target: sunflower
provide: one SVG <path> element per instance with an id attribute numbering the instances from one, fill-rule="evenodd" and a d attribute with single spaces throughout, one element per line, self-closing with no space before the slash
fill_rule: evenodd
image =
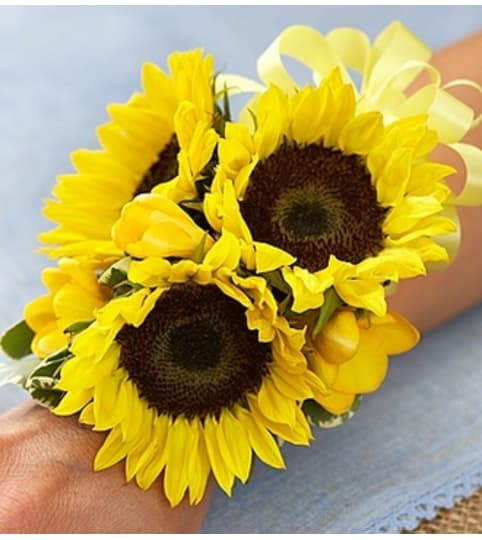
<path id="1" fill-rule="evenodd" d="M 293 311 L 299 313 L 322 306 L 325 291 L 333 286 L 341 300 L 352 306 L 367 309 L 382 317 L 386 312 L 384 283 L 424 274 L 427 262 L 448 260 L 447 251 L 431 237 L 452 233 L 456 225 L 441 213 L 451 192 L 443 180 L 454 169 L 431 161 L 427 156 L 438 142 L 436 132 L 427 127 L 425 115 L 407 117 L 385 125 L 382 114 L 376 111 L 358 112 L 353 86 L 343 82 L 339 69 L 335 68 L 316 88 L 309 86 L 290 96 L 272 85 L 253 105 L 254 127 L 252 132 L 241 122 L 226 125 L 226 139 L 219 141 L 219 166 L 209 194 L 205 197 L 204 208 L 210 225 L 219 232 L 223 227 L 240 238 L 243 264 L 261 274 L 279 270 L 293 292 Z"/>
<path id="2" fill-rule="evenodd" d="M 226 231 L 198 263 L 188 259 L 175 262 L 153 257 L 131 262 L 129 279 L 138 283 L 130 295 L 115 298 L 96 311 L 94 323 L 76 336 L 71 347 L 72 358 L 64 364 L 57 388 L 67 393 L 54 412 L 59 415 L 80 414 L 80 421 L 98 431 L 111 431 L 95 459 L 95 470 L 105 469 L 124 459 L 127 481 L 135 478 L 141 489 L 148 489 L 163 471 L 165 494 L 174 507 L 188 491 L 191 504 L 202 500 L 210 470 L 224 491 L 230 495 L 235 477 L 246 483 L 250 473 L 253 451 L 264 462 L 276 468 L 285 468 L 275 437 L 297 444 L 309 444 L 311 433 L 300 403 L 307 398 L 319 398 L 326 388 L 316 374 L 308 370 L 303 350 L 305 330 L 292 328 L 277 312 L 277 304 L 265 280 L 258 276 L 241 277 L 234 274 L 240 259 L 239 243 Z"/>
<path id="3" fill-rule="evenodd" d="M 123 256 L 111 239 L 111 227 L 118 218 L 123 206 L 137 194 L 148 192 L 160 184 L 159 190 L 174 200 L 190 199 L 196 195 L 195 179 L 209 161 L 218 137 L 212 128 L 214 111 L 213 83 L 213 59 L 210 55 L 203 57 L 201 50 L 171 53 L 168 60 L 170 75 L 148 62 L 143 67 L 142 74 L 143 94 L 135 94 L 126 104 L 112 104 L 107 108 L 112 120 L 96 131 L 103 150 L 77 150 L 72 155 L 72 161 L 78 173 L 59 177 L 53 192 L 56 199 L 47 200 L 44 215 L 59 225 L 54 229 L 39 236 L 40 241 L 53 247 L 42 248 L 50 257 L 88 257 L 96 260 L 98 264 L 106 264 Z"/>
<path id="4" fill-rule="evenodd" d="M 40 358 L 44 358 L 66 347 L 69 342 L 69 333 L 65 331 L 74 323 L 85 322 L 92 320 L 94 311 L 107 303 L 111 296 L 109 289 L 98 284 L 97 277 L 94 267 L 89 263 L 64 258 L 59 261 L 57 268 L 46 268 L 42 274 L 42 280 L 49 293 L 35 299 L 26 305 L 24 309 L 24 317 L 27 324 L 35 334 L 31 346 L 32 352 Z"/>
<path id="5" fill-rule="evenodd" d="M 361 314 L 350 308 L 338 309 L 320 333 L 314 338 L 310 338 L 305 348 L 310 367 L 320 378 L 329 390 L 328 394 L 320 395 L 315 399 L 326 410 L 335 415 L 341 415 L 350 409 L 358 395 L 376 391 L 383 381 L 388 369 L 388 355 L 399 354 L 409 351 L 416 345 L 419 339 L 419 332 L 404 317 L 392 311 L 383 316 Z"/>

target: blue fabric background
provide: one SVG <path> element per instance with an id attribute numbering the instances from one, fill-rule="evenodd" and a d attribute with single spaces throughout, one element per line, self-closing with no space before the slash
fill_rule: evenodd
<path id="1" fill-rule="evenodd" d="M 139 87 L 140 65 L 146 60 L 162 63 L 171 50 L 201 46 L 215 54 L 218 69 L 255 77 L 255 60 L 281 29 L 290 24 L 309 24 L 325 32 L 337 26 L 357 26 L 373 37 L 392 20 L 399 19 L 435 49 L 482 27 L 482 7 L 272 7 L 190 7 L 0 8 L 0 285 L 0 329 L 20 319 L 23 303 L 42 292 L 38 273 L 48 263 L 34 253 L 36 233 L 47 228 L 39 212 L 57 173 L 71 171 L 68 153 L 79 146 L 96 147 L 94 126 L 106 120 L 105 104 L 124 100 Z M 204 530 L 209 532 L 371 532 L 416 526 L 418 518 L 433 516 L 435 506 L 450 506 L 457 495 L 467 495 L 482 482 L 482 390 L 482 308 L 477 308 L 426 338 L 414 353 L 393 360 L 391 372 L 380 393 L 366 398 L 357 417 L 342 429 L 317 432 L 317 440 L 311 449 L 284 446 L 289 471 L 279 472 L 257 465 L 250 485 L 237 487 L 232 500 L 217 492 Z M 16 388 L 0 392 L 1 410 L 22 398 Z"/>

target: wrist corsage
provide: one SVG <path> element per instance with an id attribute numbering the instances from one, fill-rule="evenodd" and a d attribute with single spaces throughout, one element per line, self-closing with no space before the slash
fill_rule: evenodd
<path id="1" fill-rule="evenodd" d="M 111 121 L 97 129 L 101 150 L 76 150 L 71 157 L 76 172 L 59 177 L 43 213 L 56 227 L 40 235 L 43 252 L 56 262 L 41 275 L 48 293 L 25 306 L 24 320 L 3 334 L 2 347 L 13 360 L 0 367 L 1 381 L 17 383 L 56 415 L 78 415 L 79 423 L 108 434 L 94 461 L 97 471 L 124 461 L 126 479 L 148 490 L 162 474 L 165 495 L 174 507 L 187 495 L 192 505 L 202 501 L 210 473 L 228 495 L 236 479 L 247 482 L 255 455 L 273 468 L 285 468 L 279 444 L 309 445 L 315 427 L 335 427 L 353 416 L 363 395 L 377 390 L 387 373 L 389 356 L 411 350 L 420 338 L 417 329 L 401 315 L 387 309 L 386 299 L 400 280 L 422 275 L 454 258 L 461 234 L 455 206 L 482 202 L 481 151 L 459 141 L 475 123 L 472 110 L 443 89 L 437 70 L 428 63 L 431 51 L 399 23 L 393 23 L 373 43 L 359 30 L 340 28 L 324 36 L 310 27 L 296 26 L 285 29 L 258 59 L 259 82 L 235 75 L 216 74 L 213 57 L 198 50 L 170 54 L 167 72 L 152 64 L 142 66 L 142 90 L 125 103 L 108 106 Z M 432 160 L 429 153 L 439 144 L 448 145 L 462 157 L 466 171 L 465 187 L 456 197 L 445 180 L 455 169 Z M 312 69 L 314 83 L 299 86 L 281 61 L 286 54 Z M 238 121 L 231 118 L 230 97 L 241 92 L 248 96 Z M 411 85 L 424 70 L 431 81 L 417 88 Z M 359 87 L 350 78 L 353 71 L 359 73 Z"/>

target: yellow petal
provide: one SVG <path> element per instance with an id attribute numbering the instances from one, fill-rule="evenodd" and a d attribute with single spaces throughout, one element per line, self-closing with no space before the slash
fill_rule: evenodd
<path id="1" fill-rule="evenodd" d="M 413 158 L 413 149 L 409 148 L 396 148 L 393 152 L 388 160 L 380 177 L 376 181 L 376 185 L 378 201 L 384 206 L 391 206 L 399 203 L 405 192 L 410 175 Z M 367 164 L 370 168 L 370 159 Z"/>
<path id="2" fill-rule="evenodd" d="M 191 429 L 196 430 L 197 434 L 196 439 L 197 445 L 192 448 L 189 466 L 189 498 L 190 504 L 197 504 L 202 501 L 206 490 L 207 483 L 211 469 L 205 441 L 199 419 L 195 418 L 191 423 Z"/>
<path id="3" fill-rule="evenodd" d="M 261 242 L 254 242 L 255 250 L 256 272 L 261 273 L 268 272 L 279 268 L 293 264 L 296 260 L 296 258 L 285 251 L 269 244 Z"/>
<path id="4" fill-rule="evenodd" d="M 164 487 L 165 493 L 172 507 L 176 506 L 181 502 L 188 485 L 188 473 L 190 453 L 195 445 L 194 437 L 200 434 L 190 429 L 189 422 L 182 416 L 178 416 L 169 430 L 166 444 L 167 448 L 167 452 L 166 465 L 164 475 Z"/>
<path id="5" fill-rule="evenodd" d="M 420 335 L 417 329 L 405 318 L 394 311 L 390 311 L 383 317 L 378 317 L 374 316 L 370 318 L 370 328 L 367 330 L 374 339 L 379 341 L 383 350 L 389 355 L 405 353 L 413 348 L 419 342 Z"/>
<path id="6" fill-rule="evenodd" d="M 223 267 L 233 270 L 238 266 L 241 254 L 241 251 L 238 239 L 228 231 L 223 231 L 222 235 L 207 253 L 204 259 L 204 264 L 216 269 Z"/>
<path id="7" fill-rule="evenodd" d="M 321 306 L 324 300 L 323 292 L 333 284 L 333 276 L 324 271 L 313 274 L 302 268 L 295 266 L 294 268 L 282 267 L 282 274 L 284 279 L 290 286 L 293 292 L 293 301 L 292 310 L 297 313 L 301 313 L 310 309 L 315 309 Z"/>
<path id="8" fill-rule="evenodd" d="M 309 364 L 310 368 L 324 383 L 326 387 L 330 388 L 338 375 L 339 366 L 340 365 L 332 362 L 328 362 L 315 350 L 311 350 L 309 356 Z"/>
<path id="9" fill-rule="evenodd" d="M 120 461 L 126 456 L 127 448 L 122 439 L 122 434 L 118 425 L 115 428 L 111 430 L 104 443 L 96 455 L 94 462 L 94 470 L 99 471 L 105 469 L 114 465 Z"/>
<path id="10" fill-rule="evenodd" d="M 275 385 L 281 394 L 291 399 L 300 401 L 312 397 L 313 395 L 311 388 L 305 381 L 305 373 L 295 374 L 287 372 L 279 365 L 274 364 L 271 369 L 273 376 L 273 380 Z"/>
<path id="11" fill-rule="evenodd" d="M 275 422 L 290 425 L 288 426 L 293 427 L 295 423 L 295 409 L 296 407 L 293 401 L 285 397 L 279 392 L 271 378 L 265 378 L 258 393 L 257 399 L 258 401 L 259 407 L 264 416 Z"/>
<path id="12" fill-rule="evenodd" d="M 82 411 L 79 417 L 79 423 L 89 425 L 94 425 L 95 423 L 95 419 L 94 412 L 93 403 L 89 403 Z"/>
<path id="13" fill-rule="evenodd" d="M 125 391 L 121 392 L 120 388 L 123 383 L 124 374 L 120 369 L 116 373 L 107 376 L 98 381 L 94 389 L 94 414 L 96 421 L 95 429 L 100 430 L 104 430 L 112 428 L 122 420 L 122 414 L 125 413 L 127 408 Z M 120 404 L 119 400 L 124 400 Z"/>
<path id="14" fill-rule="evenodd" d="M 136 441 L 132 441 L 128 443 L 129 447 L 129 451 L 126 458 L 125 465 L 125 473 L 127 482 L 130 482 L 134 478 L 136 474 L 146 463 L 152 459 L 154 450 L 157 443 L 154 433 L 153 425 L 154 421 L 153 414 L 146 414 L 146 419 L 142 436 Z"/>
<path id="15" fill-rule="evenodd" d="M 167 280 L 171 270 L 171 265 L 167 259 L 150 257 L 150 258 L 140 261 L 134 261 L 130 264 L 128 276 L 131 281 L 147 286 L 158 286 Z"/>
<path id="16" fill-rule="evenodd" d="M 323 98 L 323 94 L 307 86 L 301 91 L 294 95 L 292 99 L 292 108 L 293 106 L 291 129 L 291 136 L 298 144 L 310 144 L 319 142 L 323 129 L 322 121 L 325 104 Z"/>
<path id="17" fill-rule="evenodd" d="M 59 329 L 57 324 L 54 322 L 43 328 L 41 332 L 35 335 L 31 345 L 32 351 L 40 358 L 44 358 L 55 352 L 56 352 L 66 347 L 69 341 L 68 336 Z"/>
<path id="18" fill-rule="evenodd" d="M 136 482 L 141 489 L 146 490 L 150 488 L 160 475 L 166 463 L 167 449 L 166 444 L 168 432 L 171 426 L 171 420 L 166 416 L 163 415 L 156 418 L 153 425 L 153 433 L 152 435 L 154 443 L 150 446 L 139 460 L 137 465 Z"/>
<path id="19" fill-rule="evenodd" d="M 357 351 L 360 339 L 360 333 L 354 312 L 347 310 L 338 310 L 327 323 L 321 332 L 316 337 L 314 341 L 314 345 L 326 361 L 337 364 L 343 363 L 352 358 Z"/>
<path id="20" fill-rule="evenodd" d="M 343 300 L 349 305 L 355 307 L 361 307 L 367 309 L 382 317 L 386 312 L 385 290 L 379 281 L 366 279 L 348 279 L 339 282 L 335 282 L 336 291 Z"/>
<path id="21" fill-rule="evenodd" d="M 245 484 L 249 476 L 251 468 L 252 451 L 248 441 L 246 432 L 242 424 L 228 409 L 222 411 L 217 432 L 219 450 L 225 462 L 231 471 Z"/>
<path id="22" fill-rule="evenodd" d="M 272 467 L 280 469 L 285 469 L 286 467 L 278 445 L 272 436 L 263 425 L 257 422 L 252 414 L 242 407 L 238 407 L 236 413 L 247 432 L 249 443 L 259 458 L 264 462 Z"/>
<path id="23" fill-rule="evenodd" d="M 234 480 L 234 475 L 228 467 L 223 458 L 219 449 L 217 432 L 220 428 L 216 420 L 209 415 L 205 420 L 203 435 L 212 470 L 218 484 L 225 492 L 230 497 Z"/>
<path id="24" fill-rule="evenodd" d="M 138 195 L 132 202 L 124 205 L 120 219 L 114 224 L 112 231 L 113 238 L 119 248 L 136 257 L 190 257 L 203 238 L 205 233 L 178 205 L 166 197 L 155 193 Z"/>
<path id="25" fill-rule="evenodd" d="M 295 408 L 295 421 L 292 427 L 287 424 L 277 422 L 265 417 L 261 411 L 255 396 L 248 396 L 248 402 L 253 416 L 255 420 L 260 426 L 264 426 L 276 435 L 289 442 L 296 445 L 308 445 L 311 437 L 311 432 L 308 426 L 299 421 L 298 407 Z"/>
<path id="26" fill-rule="evenodd" d="M 340 147 L 345 153 L 350 154 L 354 153 L 367 155 L 369 150 L 376 145 L 383 135 L 383 126 L 381 113 L 375 111 L 362 114 L 357 116 L 347 123 L 343 129 L 338 143 Z"/>
<path id="27" fill-rule="evenodd" d="M 80 411 L 92 398 L 92 389 L 81 389 L 77 391 L 70 391 L 65 395 L 60 403 L 53 411 L 57 415 L 64 416 L 68 416 L 76 413 Z"/>
<path id="28" fill-rule="evenodd" d="M 429 196 L 424 196 L 416 197 L 406 197 L 395 207 L 389 211 L 384 221 L 383 228 L 384 233 L 393 236 L 404 234 L 417 224 L 420 219 L 430 216 L 439 212 L 443 209 L 443 205 L 435 197 Z"/>
<path id="29" fill-rule="evenodd" d="M 55 319 L 52 303 L 52 295 L 44 295 L 33 300 L 27 304 L 24 309 L 24 317 L 28 325 L 34 332 L 38 332 Z"/>
<path id="30" fill-rule="evenodd" d="M 332 386 L 333 390 L 348 394 L 356 394 L 372 392 L 378 389 L 385 377 L 388 369 L 388 358 L 382 344 L 367 330 L 360 328 L 361 337 L 359 347 L 354 357 L 349 361 L 339 365 L 338 375 Z"/>
<path id="31" fill-rule="evenodd" d="M 352 119 L 355 109 L 355 97 L 353 87 L 348 84 L 344 84 L 336 90 L 336 106 L 332 108 L 332 113 L 331 124 L 327 130 L 324 139 L 324 144 L 328 147 L 336 146 L 338 142 L 341 133 L 345 125 Z M 334 73 L 339 69 L 335 68 Z"/>
<path id="32" fill-rule="evenodd" d="M 329 412 L 336 415 L 342 414 L 350 409 L 354 401 L 356 396 L 353 394 L 345 394 L 333 391 L 326 396 L 323 396 L 319 399 L 316 400 Z"/>
<path id="33" fill-rule="evenodd" d="M 139 433 L 142 429 L 142 425 L 144 420 L 145 410 L 146 409 L 145 405 L 141 400 L 138 392 L 134 384 L 129 380 L 127 380 L 124 385 L 126 394 L 126 400 L 130 407 L 129 414 L 124 419 L 121 424 L 122 434 L 124 441 L 132 441 L 139 437 Z"/>

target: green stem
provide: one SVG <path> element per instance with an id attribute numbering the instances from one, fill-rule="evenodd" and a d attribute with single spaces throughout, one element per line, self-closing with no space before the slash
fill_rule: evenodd
<path id="1" fill-rule="evenodd" d="M 329 320 L 333 314 L 343 303 L 333 287 L 329 288 L 324 295 L 324 302 L 320 309 L 318 318 L 314 328 L 312 332 L 312 337 L 315 338 L 318 333 L 319 333 Z"/>

